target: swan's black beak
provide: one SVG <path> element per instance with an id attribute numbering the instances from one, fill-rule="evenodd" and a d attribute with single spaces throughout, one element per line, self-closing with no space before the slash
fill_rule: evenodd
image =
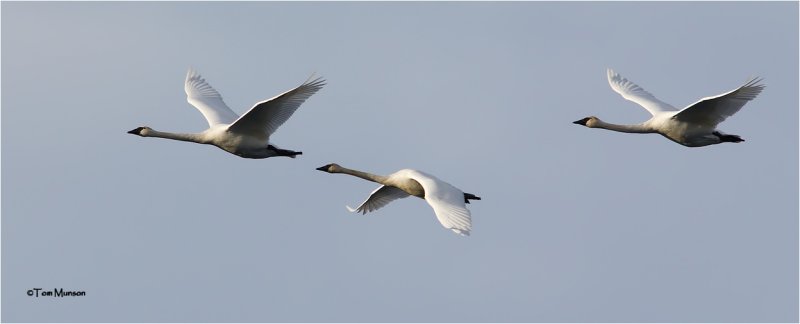
<path id="1" fill-rule="evenodd" d="M 576 124 L 586 126 L 587 123 L 590 118 L 587 117 L 577 121 L 574 121 L 573 124 Z"/>
<path id="2" fill-rule="evenodd" d="M 328 166 L 326 166 L 328 165 L 316 168 L 316 170 L 327 172 Z"/>
<path id="3" fill-rule="evenodd" d="M 141 135 L 141 131 L 145 128 L 143 127 L 137 127 L 137 128 L 127 132 L 128 134 Z"/>

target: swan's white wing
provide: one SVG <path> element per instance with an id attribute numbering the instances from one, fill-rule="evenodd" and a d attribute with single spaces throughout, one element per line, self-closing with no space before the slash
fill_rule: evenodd
<path id="1" fill-rule="evenodd" d="M 607 71 L 608 81 L 612 89 L 626 99 L 634 102 L 640 105 L 650 112 L 651 116 L 661 112 L 678 110 L 676 108 L 656 98 L 651 94 L 639 86 L 623 77 L 609 68 Z"/>
<path id="2" fill-rule="evenodd" d="M 366 201 L 365 201 L 355 209 L 348 206 L 345 207 L 351 212 L 359 212 L 363 214 L 374 211 L 385 206 L 396 199 L 404 198 L 410 196 L 407 193 L 395 187 L 387 186 L 382 186 L 372 192 Z"/>
<path id="3" fill-rule="evenodd" d="M 440 180 L 435 177 L 419 171 L 409 170 L 407 175 L 418 182 L 423 188 L 425 192 L 425 200 L 433 209 L 438 219 L 443 226 L 459 234 L 469 236 L 471 229 L 471 216 L 470 212 L 466 207 L 464 195 L 462 191 L 446 182 Z"/>
<path id="4" fill-rule="evenodd" d="M 740 87 L 731 91 L 717 96 L 704 98 L 678 112 L 673 118 L 677 120 L 700 124 L 714 127 L 737 112 L 749 101 L 755 98 L 766 86 L 758 83 L 762 80 L 758 78 L 753 78 Z"/>
<path id="5" fill-rule="evenodd" d="M 248 112 L 244 114 L 229 127 L 229 130 L 239 133 L 254 136 L 267 137 L 273 133 L 284 123 L 288 120 L 301 104 L 325 85 L 325 80 L 321 78 L 310 80 L 295 88 L 268 100 L 262 101 L 255 104 Z"/>
<path id="6" fill-rule="evenodd" d="M 187 95 L 187 101 L 201 112 L 207 120 L 210 127 L 218 124 L 230 124 L 239 117 L 223 102 L 221 95 L 202 78 L 201 75 L 192 69 L 189 69 L 185 82 L 185 91 Z"/>

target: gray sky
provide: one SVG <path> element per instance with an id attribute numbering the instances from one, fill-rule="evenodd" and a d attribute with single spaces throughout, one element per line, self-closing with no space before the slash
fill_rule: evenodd
<path id="1" fill-rule="evenodd" d="M 797 322 L 798 316 L 798 2 L 767 3 L 628 3 L 416 3 L 20 3 L 2 2 L 2 320 L 16 322 L 374 321 L 673 322 Z M 124 132 L 144 124 L 163 131 L 196 132 L 207 127 L 202 115 L 186 102 L 182 81 L 189 66 L 197 68 L 236 113 L 299 84 L 315 71 L 328 79 L 328 85 L 308 100 L 272 139 L 281 147 L 305 152 L 297 159 L 244 160 L 214 147 L 133 136 Z M 751 76 L 764 76 L 767 90 L 719 128 L 747 139 L 744 143 L 688 149 L 657 135 L 633 135 L 583 128 L 570 122 L 591 115 L 622 124 L 647 120 L 648 112 L 611 91 L 605 77 L 608 66 L 677 108 L 735 88 Z M 313 170 L 330 162 L 385 175 L 405 167 L 423 170 L 484 199 L 469 205 L 473 215 L 473 236 L 463 238 L 441 227 L 426 202 L 408 197 L 367 216 L 348 213 L 344 206 L 359 204 L 377 185 L 353 178 Z M 28 298 L 26 290 L 37 287 L 86 290 L 85 298 Z"/>

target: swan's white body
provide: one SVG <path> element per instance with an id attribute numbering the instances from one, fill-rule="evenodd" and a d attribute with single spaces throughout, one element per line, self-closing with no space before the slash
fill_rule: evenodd
<path id="1" fill-rule="evenodd" d="M 360 206 L 353 208 L 346 206 L 349 211 L 365 214 L 380 209 L 395 200 L 413 195 L 423 199 L 432 207 L 437 218 L 443 226 L 459 234 L 469 236 L 471 229 L 471 213 L 466 207 L 467 199 L 480 200 L 480 198 L 472 194 L 467 194 L 452 185 L 424 172 L 410 169 L 403 169 L 386 176 L 379 176 L 359 171 L 343 168 L 333 163 L 319 168 L 317 170 L 333 173 L 343 173 L 353 175 L 364 179 L 382 184 L 382 186 L 373 191 L 370 195 Z"/>
<path id="2" fill-rule="evenodd" d="M 325 85 L 324 80 L 320 78 L 309 80 L 297 87 L 272 98 L 257 103 L 247 112 L 240 117 L 233 112 L 223 101 L 221 95 L 204 80 L 198 73 L 191 69 L 187 73 L 185 84 L 185 91 L 187 95 L 187 101 L 201 112 L 209 124 L 209 128 L 203 132 L 194 134 L 159 132 L 148 127 L 140 127 L 128 132 L 129 133 L 145 137 L 158 137 L 191 142 L 214 145 L 226 151 L 244 158 L 265 158 L 275 156 L 288 156 L 293 158 L 298 154 L 303 153 L 281 149 L 270 143 L 269 138 L 283 123 L 287 121 L 302 103 Z"/>
<path id="3" fill-rule="evenodd" d="M 611 88 L 624 98 L 640 105 L 652 114 L 652 118 L 640 124 L 630 125 L 617 125 L 604 122 L 594 116 L 585 118 L 574 123 L 593 128 L 601 128 L 615 131 L 631 133 L 658 133 L 680 144 L 690 147 L 697 147 L 728 142 L 738 142 L 745 141 L 738 136 L 725 134 L 716 130 L 717 125 L 740 110 L 747 102 L 753 99 L 764 89 L 764 85 L 758 84 L 761 80 L 754 77 L 738 88 L 717 96 L 703 98 L 681 110 L 659 100 L 639 86 L 608 69 L 608 80 Z"/>

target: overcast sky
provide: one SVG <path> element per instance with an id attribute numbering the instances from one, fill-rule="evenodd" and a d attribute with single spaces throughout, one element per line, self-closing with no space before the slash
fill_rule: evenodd
<path id="1" fill-rule="evenodd" d="M 494 322 L 797 322 L 798 314 L 798 2 L 692 2 L 322 3 L 204 3 L 3 2 L 2 7 L 2 322 L 249 322 L 253 321 Z M 196 68 L 237 113 L 305 81 L 314 71 L 328 80 L 271 139 L 280 147 L 305 152 L 297 158 L 243 159 L 211 146 L 128 135 L 126 131 L 144 125 L 163 131 L 198 132 L 208 126 L 200 113 L 187 103 L 182 83 L 189 66 Z M 676 108 L 734 89 L 752 76 L 763 76 L 766 90 L 720 126 L 721 131 L 742 136 L 747 142 L 688 149 L 657 135 L 623 134 L 577 126 L 570 122 L 592 115 L 616 123 L 639 123 L 650 115 L 609 89 L 605 73 L 609 66 Z M 411 196 L 368 215 L 350 214 L 344 206 L 360 204 L 377 185 L 356 178 L 319 172 L 314 168 L 333 162 L 383 175 L 408 167 L 427 172 L 484 199 L 469 205 L 473 218 L 473 236 L 463 238 L 442 227 L 426 202 Z M 87 296 L 67 298 L 26 296 L 30 288 L 81 290 Z"/>

